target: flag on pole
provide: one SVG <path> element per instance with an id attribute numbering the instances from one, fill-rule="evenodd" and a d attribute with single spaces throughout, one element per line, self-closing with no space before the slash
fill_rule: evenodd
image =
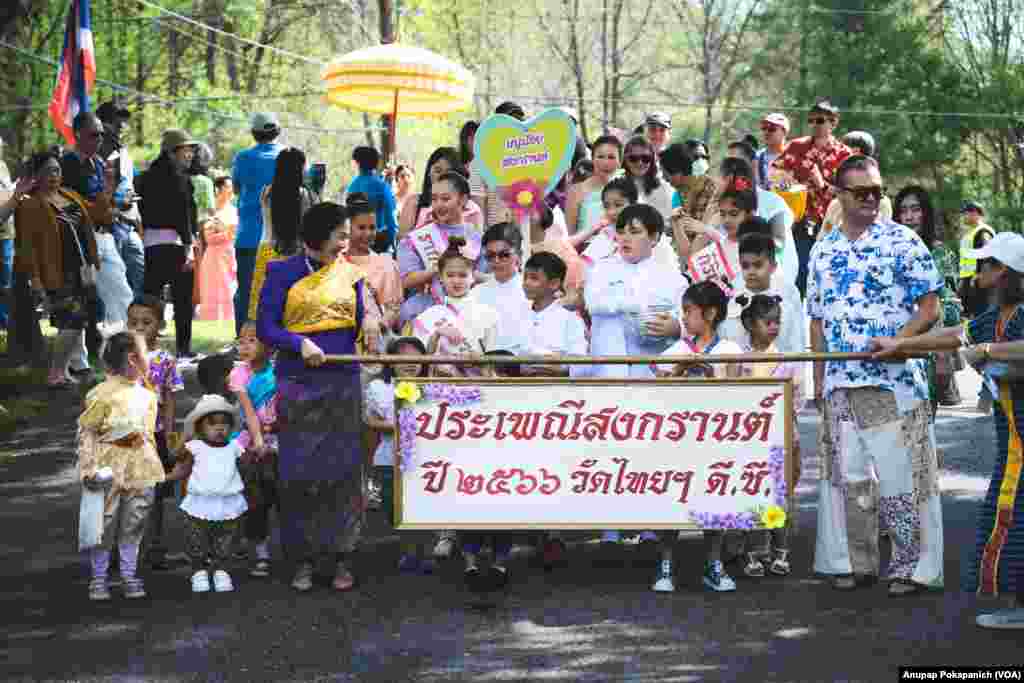
<path id="1" fill-rule="evenodd" d="M 76 115 L 89 110 L 89 94 L 94 88 L 96 73 L 95 57 L 91 23 L 90 0 L 71 0 L 67 19 L 63 46 L 57 78 L 49 106 L 49 115 L 56 128 L 70 145 L 76 144 L 71 124 Z"/>

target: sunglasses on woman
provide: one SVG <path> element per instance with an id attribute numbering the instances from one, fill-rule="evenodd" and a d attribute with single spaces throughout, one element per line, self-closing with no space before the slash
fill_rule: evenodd
<path id="1" fill-rule="evenodd" d="M 626 160 L 630 163 L 643 164 L 650 164 L 654 158 L 649 155 L 635 155 L 631 154 L 626 156 Z"/>
<path id="2" fill-rule="evenodd" d="M 808 119 L 808 122 L 813 125 L 822 125 L 828 123 L 829 119 L 826 117 L 813 117 Z"/>
<path id="3" fill-rule="evenodd" d="M 760 128 L 761 132 L 770 133 L 774 132 L 781 127 L 775 125 L 766 123 L 761 125 Z"/>

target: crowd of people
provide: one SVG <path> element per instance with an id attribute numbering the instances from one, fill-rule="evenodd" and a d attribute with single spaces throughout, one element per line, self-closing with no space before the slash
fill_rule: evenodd
<path id="1" fill-rule="evenodd" d="M 146 594 L 137 570 L 140 545 L 148 538 L 148 562 L 164 567 L 163 507 L 175 480 L 188 483 L 180 509 L 185 518 L 192 591 L 232 591 L 227 565 L 237 536 L 248 539 L 252 576 L 266 577 L 272 565 L 268 511 L 276 509 L 284 558 L 294 565 L 292 587 L 307 592 L 322 554 L 334 563 L 336 591 L 355 587 L 351 556 L 359 540 L 367 495 L 376 492 L 391 507 L 395 460 L 394 379 L 407 376 L 784 377 L 820 409 L 817 542 L 812 565 L 838 590 L 857 590 L 881 579 L 879 536 L 886 533 L 893 550 L 885 578 L 889 596 L 907 596 L 943 586 L 943 530 L 933 423 L 938 405 L 960 402 L 954 374 L 967 361 L 985 372 L 980 408 L 995 409 L 1000 458 L 980 517 L 976 557 L 966 586 L 983 594 L 1015 593 L 1024 600 L 1024 536 L 1012 521 L 1020 516 L 1018 420 L 1023 410 L 1012 362 L 1022 357 L 1024 237 L 988 227 L 978 202 L 964 203 L 958 250 L 945 245 L 927 189 L 914 184 L 887 198 L 873 137 L 859 130 L 836 137 L 841 114 L 828 100 L 807 110 L 808 135 L 790 140 L 791 122 L 782 112 L 764 116 L 759 133 L 728 144 L 716 165 L 704 141 L 671 142 L 671 116 L 652 112 L 636 130 L 577 141 L 572 168 L 526 227 L 516 223 L 472 155 L 476 121 L 463 126 L 456 146 L 437 148 L 426 161 L 418 193 L 408 165 L 381 173 L 378 151 L 358 146 L 351 155 L 359 170 L 340 203 L 324 202 L 309 187 L 305 153 L 278 143 L 282 128 L 273 113 L 252 117 L 255 146 L 238 154 L 230 175 L 209 179 L 210 151 L 180 129 L 164 132 L 160 157 L 136 175 L 118 137 L 129 112 L 113 105 L 75 119 L 76 149 L 37 155 L 0 212 L 14 216 L 13 286 L 16 326 L 42 300 L 58 333 L 51 365 L 50 384 L 64 386 L 85 363 L 97 321 L 122 316 L 127 330 L 109 338 L 102 353 L 108 379 L 89 393 L 80 423 L 79 452 L 83 485 L 106 494 L 102 541 L 91 549 L 91 599 L 107 600 L 114 547 L 126 598 Z M 403 533 L 402 572 L 432 573 L 439 559 L 461 550 L 469 587 L 490 590 L 508 583 L 510 537 L 499 533 Z M 768 534 L 737 534 L 708 529 L 703 584 L 711 591 L 736 591 L 735 573 L 752 578 L 791 572 L 787 528 Z M 205 394 L 177 433 L 173 397 L 183 386 L 172 356 L 158 347 L 167 287 L 173 304 L 177 358 L 191 356 L 191 320 L 198 317 L 236 320 L 237 358 L 213 355 L 199 363 Z M 353 365 L 326 363 L 327 355 L 359 352 L 412 355 L 686 355 L 663 364 L 530 366 Z M 713 355 L 808 350 L 877 353 L 876 360 L 778 364 L 713 362 Z M 640 534 L 662 550 L 653 590 L 674 592 L 673 533 Z M 979 616 L 982 627 L 1024 628 L 1024 609 Z M 566 550 L 559 533 L 538 540 L 545 563 L 556 566 Z M 526 120 L 524 108 L 506 101 L 495 112 Z M 620 544 L 620 533 L 606 530 L 602 542 Z"/>

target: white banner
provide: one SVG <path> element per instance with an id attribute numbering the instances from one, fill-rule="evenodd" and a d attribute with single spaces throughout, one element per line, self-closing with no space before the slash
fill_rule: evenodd
<path id="1" fill-rule="evenodd" d="M 398 527 L 405 529 L 605 529 L 756 528 L 786 505 L 790 445 L 794 435 L 792 392 L 788 380 L 632 380 L 473 380 L 473 384 L 429 380 L 396 384 L 398 414 L 396 512 Z"/>

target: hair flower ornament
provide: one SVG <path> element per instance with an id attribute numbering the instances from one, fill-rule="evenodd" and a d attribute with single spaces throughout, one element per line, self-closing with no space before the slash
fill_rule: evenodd
<path id="1" fill-rule="evenodd" d="M 746 178 L 739 177 L 734 179 L 732 184 L 731 189 L 738 191 L 747 191 L 751 190 L 753 186 L 750 181 Z"/>

